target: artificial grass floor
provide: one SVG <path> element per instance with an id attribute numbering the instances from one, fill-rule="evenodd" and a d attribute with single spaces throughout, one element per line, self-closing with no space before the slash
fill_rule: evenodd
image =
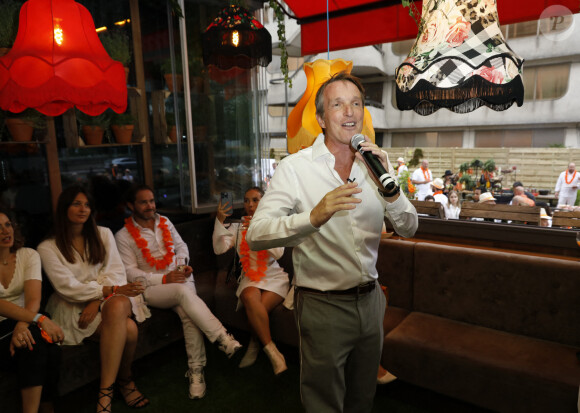
<path id="1" fill-rule="evenodd" d="M 299 368 L 297 348 L 283 345 L 277 345 L 287 360 L 288 370 L 277 378 L 273 375 L 271 366 L 263 351 L 253 366 L 243 369 L 237 367 L 241 355 L 230 360 L 213 345 L 206 341 L 207 363 L 205 373 L 207 392 L 204 398 L 192 401 L 188 397 L 188 379 L 184 377 L 187 367 L 184 343 L 180 341 L 156 353 L 134 362 L 134 375 L 138 388 L 150 399 L 150 406 L 139 410 L 145 413 L 169 413 L 192 412 L 215 413 L 297 413 L 304 412 L 300 401 L 299 388 Z M 378 386 L 372 412 L 405 413 L 484 413 L 488 411 L 397 380 L 389 384 Z M 95 412 L 98 383 L 94 382 L 77 390 L 60 399 L 55 406 L 57 413 L 74 413 Z M 119 395 L 113 401 L 112 412 L 136 412 L 127 406 Z M 248 341 L 248 333 L 234 331 L 234 335 L 245 345 Z"/>

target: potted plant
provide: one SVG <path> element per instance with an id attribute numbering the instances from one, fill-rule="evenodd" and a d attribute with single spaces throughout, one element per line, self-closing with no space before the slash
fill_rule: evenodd
<path id="1" fill-rule="evenodd" d="M 177 141 L 177 135 L 176 124 L 175 113 L 171 112 L 166 112 L 166 120 L 168 137 L 170 141 L 176 143 Z"/>
<path id="2" fill-rule="evenodd" d="M 6 54 L 13 44 L 17 35 L 19 19 L 19 11 L 23 3 L 12 0 L 0 0 L 0 10 L 3 10 L 0 14 L 0 56 Z"/>
<path id="3" fill-rule="evenodd" d="M 102 143 L 104 132 L 110 124 L 110 115 L 106 112 L 96 116 L 91 116 L 77 110 L 76 115 L 78 121 L 81 126 L 81 129 L 87 145 L 98 145 Z"/>
<path id="4" fill-rule="evenodd" d="M 170 58 L 165 59 L 161 64 L 161 70 L 164 76 L 169 92 L 179 91 L 183 91 L 183 77 L 182 62 L 180 57 L 176 57 L 175 66 L 175 80 L 174 80 L 172 71 L 171 60 Z"/>
<path id="5" fill-rule="evenodd" d="M 129 65 L 131 61 L 131 50 L 129 37 L 121 30 L 113 30 L 104 32 L 100 35 L 100 39 L 103 46 L 109 55 L 113 60 L 121 62 L 125 68 L 126 76 L 128 78 L 129 69 Z"/>
<path id="6" fill-rule="evenodd" d="M 6 112 L 5 119 L 5 124 L 13 140 L 17 142 L 24 142 L 31 141 L 35 129 L 46 129 L 46 117 L 38 111 L 30 108 L 18 113 Z"/>
<path id="7" fill-rule="evenodd" d="M 111 120 L 111 128 L 115 137 L 116 142 L 120 144 L 127 144 L 131 142 L 133 133 L 135 120 L 132 114 L 128 112 L 119 114 L 113 113 Z"/>

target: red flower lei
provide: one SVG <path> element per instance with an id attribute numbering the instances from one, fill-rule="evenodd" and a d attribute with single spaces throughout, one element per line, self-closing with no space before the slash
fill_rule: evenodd
<path id="1" fill-rule="evenodd" d="M 139 229 L 135 226 L 131 217 L 125 218 L 125 226 L 132 237 L 135 241 L 137 246 L 141 251 L 145 259 L 150 266 L 154 267 L 158 270 L 167 268 L 173 261 L 174 254 L 173 249 L 173 244 L 170 231 L 167 225 L 167 221 L 164 217 L 160 217 L 160 221 L 158 226 L 161 230 L 165 248 L 167 252 L 161 259 L 155 259 L 152 255 L 146 240 L 141 237 Z"/>
<path id="2" fill-rule="evenodd" d="M 248 244 L 246 240 L 246 236 L 247 230 L 245 229 L 241 232 L 240 255 L 240 259 L 242 266 L 243 271 L 246 277 L 253 281 L 259 281 L 265 276 L 265 272 L 267 268 L 268 251 L 266 250 L 257 251 L 256 256 L 256 269 L 250 267 L 250 250 Z"/>

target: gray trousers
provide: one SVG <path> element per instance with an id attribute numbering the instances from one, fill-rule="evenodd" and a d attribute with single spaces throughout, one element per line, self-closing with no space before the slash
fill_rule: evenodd
<path id="1" fill-rule="evenodd" d="M 295 300 L 295 316 L 300 338 L 300 360 L 301 364 L 300 385 L 302 403 L 308 413 L 338 413 L 371 412 L 376 388 L 377 375 L 383 344 L 383 320 L 387 301 L 379 285 L 367 294 L 359 296 L 348 296 L 313 293 L 297 290 Z"/>

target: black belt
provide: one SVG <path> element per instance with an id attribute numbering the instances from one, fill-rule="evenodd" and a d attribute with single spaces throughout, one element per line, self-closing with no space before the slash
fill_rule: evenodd
<path id="1" fill-rule="evenodd" d="M 318 294 L 341 295 L 354 295 L 354 296 L 366 294 L 374 290 L 376 286 L 376 282 L 372 281 L 361 285 L 344 290 L 330 290 L 324 291 L 306 287 L 296 287 L 298 291 Z"/>

